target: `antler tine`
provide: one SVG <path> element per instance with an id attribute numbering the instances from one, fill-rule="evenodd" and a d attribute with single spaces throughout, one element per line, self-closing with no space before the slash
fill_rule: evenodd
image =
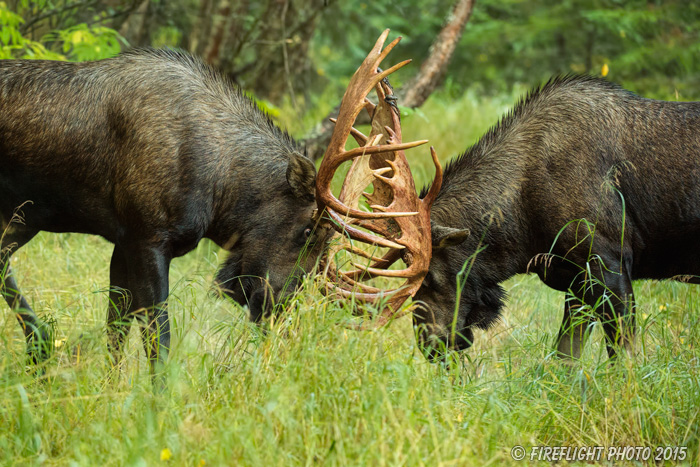
<path id="1" fill-rule="evenodd" d="M 379 55 L 377 62 L 377 64 L 381 62 L 391 51 L 400 41 L 403 38 L 400 36 L 395 39 L 388 45 L 384 49 Z M 383 31 L 378 40 L 375 44 L 375 49 L 373 49 L 373 53 L 375 50 L 379 51 L 383 45 L 387 38 L 390 31 L 388 28 Z"/>
<path id="2" fill-rule="evenodd" d="M 339 159 L 344 162 L 360 155 L 368 155 L 387 152 L 401 151 L 405 149 L 409 149 L 428 143 L 428 140 L 418 140 L 418 141 L 403 143 L 397 143 L 369 146 L 358 147 L 351 150 L 345 151 Z"/>
<path id="3" fill-rule="evenodd" d="M 357 281 L 352 278 L 341 272 L 340 279 L 344 282 L 350 285 L 350 286 L 359 288 L 362 292 L 367 293 L 381 293 L 386 291 L 379 288 L 370 286 Z"/>
<path id="4" fill-rule="evenodd" d="M 396 270 L 388 270 L 368 267 L 353 262 L 352 265 L 358 268 L 351 271 L 344 272 L 347 276 L 357 280 L 363 281 L 383 277 L 393 279 L 409 279 L 415 276 L 414 272 L 408 269 Z"/>
<path id="5" fill-rule="evenodd" d="M 380 269 L 362 265 L 352 261 L 352 265 L 360 270 L 360 271 L 365 272 L 374 276 L 388 277 L 399 278 L 408 278 L 413 276 L 413 271 L 410 270 L 410 268 L 399 270 Z"/>
<path id="6" fill-rule="evenodd" d="M 388 69 L 383 71 L 376 76 L 374 80 L 375 85 L 387 77 L 391 74 L 413 61 L 409 59 L 398 63 Z"/>
<path id="7" fill-rule="evenodd" d="M 348 277 L 359 280 L 367 280 L 374 279 L 379 277 L 396 278 L 406 278 L 411 276 L 389 275 L 382 273 L 388 270 L 383 269 L 367 267 L 360 265 L 356 263 L 352 263 L 355 267 L 359 268 L 350 271 L 344 272 Z M 398 270 L 392 272 L 407 271 L 405 270 Z M 379 273 L 375 271 L 382 271 Z"/>
<path id="8" fill-rule="evenodd" d="M 386 269 L 392 265 L 400 258 L 401 250 L 396 249 L 392 249 L 387 253 L 379 260 L 372 263 L 371 267 L 376 268 L 382 268 Z M 356 270 L 346 272 L 342 274 L 355 278 L 359 275 L 365 274 L 365 275 L 369 274 L 364 271 Z"/>
<path id="9" fill-rule="evenodd" d="M 372 66 L 376 69 L 396 45 L 402 40 L 401 36 L 398 37 L 382 49 L 390 31 L 390 29 L 385 29 L 380 36 L 372 49 L 363 62 L 358 71 L 368 66 Z M 381 78 L 374 83 L 372 87 L 379 81 L 400 68 L 410 62 L 412 60 L 407 60 L 392 67 L 394 70 L 384 75 L 380 74 Z"/>
<path id="10" fill-rule="evenodd" d="M 368 137 L 366 136 L 361 132 L 355 128 L 351 127 L 350 131 L 352 135 L 355 139 L 359 146 L 363 146 L 367 144 L 368 140 Z M 333 123 L 337 123 L 337 119 L 332 117 L 328 119 Z"/>
<path id="11" fill-rule="evenodd" d="M 340 225 L 342 229 L 341 232 L 347 233 L 353 239 L 366 243 L 375 244 L 381 247 L 400 249 L 404 249 L 404 246 L 385 238 L 370 234 L 364 231 L 354 228 L 343 221 L 337 214 L 330 210 L 328 213 L 332 219 Z"/>
<path id="12" fill-rule="evenodd" d="M 381 299 L 382 297 L 387 295 L 391 293 L 391 291 L 382 294 L 374 293 L 367 293 L 361 292 L 351 291 L 335 286 L 331 286 L 331 290 L 337 294 L 344 298 L 354 298 L 361 301 L 366 302 L 375 302 Z"/>
<path id="13" fill-rule="evenodd" d="M 331 284 L 326 283 L 326 289 L 334 291 L 343 290 L 350 291 L 350 290 L 354 291 L 358 288 L 362 293 L 369 294 L 376 294 L 385 293 L 386 291 L 382 289 L 364 284 L 355 280 L 342 271 L 329 271 L 328 274 L 334 278 L 334 282 L 339 282 L 343 285 Z"/>
<path id="14" fill-rule="evenodd" d="M 331 292 L 335 293 L 344 298 L 353 298 L 360 301 L 368 303 L 375 303 L 375 304 L 383 299 L 389 302 L 399 302 L 396 298 L 400 298 L 400 304 L 404 301 L 406 297 L 403 297 L 402 294 L 404 287 L 387 290 L 382 290 L 376 293 L 362 292 L 347 290 L 330 284 L 329 288 Z M 392 315 L 397 313 L 392 311 Z"/>
<path id="15" fill-rule="evenodd" d="M 355 246 L 352 241 L 337 244 L 331 248 L 335 253 L 345 250 L 350 256 L 346 267 L 355 267 L 350 271 L 341 271 L 332 260 L 327 263 L 327 275 L 336 281 L 327 287 L 342 297 L 353 297 L 357 300 L 384 304 L 381 312 L 372 323 L 372 327 L 380 326 L 406 312 L 407 308 L 401 308 L 404 301 L 415 294 L 428 271 L 431 249 L 429 210 L 441 186 L 442 172 L 435 150 L 431 147 L 431 153 L 436 169 L 436 178 L 423 201 L 419 198 L 403 151 L 424 144 L 428 141 L 402 142 L 399 114 L 394 103 L 393 90 L 384 78 L 411 62 L 407 59 L 384 70 L 379 69 L 379 65 L 399 42 L 399 37 L 384 47 L 389 31 L 385 30 L 361 65 L 353 75 L 343 98 L 333 134 L 317 176 L 317 196 L 319 211 L 325 211 L 335 230 L 355 241 L 390 249 L 381 259 Z M 340 165 L 353 159 L 338 199 L 329 189 L 334 174 Z M 405 279 L 403 285 L 397 288 L 384 290 L 361 282 L 378 277 Z M 352 126 L 363 107 L 372 117 L 372 129 L 367 137 Z M 361 147 L 345 150 L 345 144 L 351 134 Z M 360 210 L 359 201 L 363 195 L 368 201 L 370 212 Z M 401 257 L 407 266 L 401 269 L 387 269 Z M 371 103 L 366 96 L 374 88 L 378 97 L 377 105 Z M 363 265 L 353 261 L 359 256 L 369 260 L 370 265 Z M 364 190 L 370 183 L 374 188 L 371 194 Z"/>
<path id="16" fill-rule="evenodd" d="M 380 63 L 382 58 L 381 53 L 385 42 L 391 29 L 388 28 L 383 30 L 379 37 L 365 59 L 362 64 L 361 67 L 368 62 L 376 61 Z M 399 37 L 393 41 L 389 45 L 392 49 L 394 45 L 395 46 L 394 42 L 400 41 L 401 37 Z"/>
<path id="17" fill-rule="evenodd" d="M 443 170 L 440 163 L 434 147 L 431 146 L 430 149 L 431 155 L 436 171 L 434 179 L 430 187 L 428 192 L 422 201 L 425 206 L 429 209 L 432 205 L 436 198 L 441 188 L 443 176 Z"/>
<path id="18" fill-rule="evenodd" d="M 365 251 L 350 244 L 345 246 L 344 249 L 349 252 L 370 260 L 377 262 L 383 260 L 383 258 L 377 257 Z"/>

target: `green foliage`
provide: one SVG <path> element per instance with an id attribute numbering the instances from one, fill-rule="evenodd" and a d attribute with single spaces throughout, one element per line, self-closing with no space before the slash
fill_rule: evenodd
<path id="1" fill-rule="evenodd" d="M 21 58 L 51 59 L 56 60 L 65 59 L 65 57 L 59 54 L 50 51 L 40 42 L 23 37 L 19 29 L 20 25 L 25 22 L 22 17 L 9 9 L 5 2 L 0 2 L 0 59 Z"/>
<path id="2" fill-rule="evenodd" d="M 100 59 L 116 55 L 121 49 L 121 45 L 126 43 L 115 30 L 104 26 L 79 23 L 65 28 L 48 31 L 38 40 L 31 39 L 28 34 L 23 34 L 22 26 L 27 23 L 21 13 L 32 15 L 32 7 L 24 0 L 18 6 L 18 10 L 12 11 L 5 2 L 0 2 L 0 59 L 20 58 L 27 59 L 70 60 L 79 61 Z M 45 20 L 33 21 L 40 24 L 44 21 L 50 21 L 50 14 Z"/>
<path id="3" fill-rule="evenodd" d="M 535 86 L 555 75 L 573 72 L 600 75 L 603 65 L 608 65 L 608 78 L 646 96 L 664 98 L 700 99 L 700 9 L 700 3 L 686 0 L 532 0 L 478 0 L 446 74 L 451 83 L 462 91 L 475 85 L 491 95 L 509 91 L 515 85 Z M 344 84 L 382 29 L 392 28 L 392 35 L 400 35 L 405 38 L 390 58 L 393 62 L 412 57 L 418 65 L 424 60 L 454 1 L 421 2 L 413 0 L 405 2 L 376 1 L 372 2 L 353 1 L 333 3 L 327 15 L 335 20 L 321 23 L 313 45 L 314 57 L 322 72 L 334 82 Z M 398 84 L 405 82 L 410 73 L 403 73 Z M 406 70 L 417 72 L 419 66 L 413 65 Z M 337 24 L 347 25 L 338 29 Z"/>
<path id="4" fill-rule="evenodd" d="M 385 28 L 391 28 L 391 39 L 397 36 L 402 36 L 401 45 L 393 50 L 390 59 L 393 63 L 406 59 L 413 59 L 415 63 L 408 69 L 417 72 L 421 62 L 427 55 L 429 47 L 439 31 L 453 3 L 451 0 L 443 0 L 431 2 L 410 1 L 406 2 L 378 1 L 353 1 L 332 2 L 325 12 L 312 44 L 312 55 L 321 73 L 339 86 L 344 87 L 379 35 Z M 393 75 L 392 84 L 398 86 L 410 76 L 410 72 Z"/>
<path id="5" fill-rule="evenodd" d="M 502 465 L 532 465 L 511 460 L 510 449 L 516 445 L 596 445 L 687 446 L 690 460 L 677 465 L 694 465 L 698 459 L 700 327 L 698 286 L 646 282 L 638 284 L 639 320 L 638 358 L 609 366 L 598 326 L 581 361 L 570 368 L 553 357 L 552 348 L 560 318 L 564 295 L 543 286 L 536 277 L 519 276 L 505 283 L 511 298 L 503 320 L 495 328 L 478 334 L 475 346 L 446 368 L 426 362 L 415 346 L 409 317 L 377 332 L 359 332 L 343 328 L 350 311 L 327 300 L 311 282 L 290 303 L 285 316 L 261 330 L 245 322 L 245 311 L 227 301 L 217 301 L 207 293 L 217 259 L 217 250 L 207 243 L 173 265 L 170 307 L 174 348 L 170 356 L 167 392 L 152 394 L 138 329 L 132 328 L 124 367 L 119 372 L 109 366 L 103 329 L 111 246 L 97 237 L 42 234 L 17 255 L 16 272 L 32 303 L 58 317 L 60 349 L 39 375 L 25 370 L 22 334 L 11 312 L 0 314 L 0 431 L 0 460 L 3 464 L 154 465 L 169 455 L 172 465 Z"/>
<path id="6" fill-rule="evenodd" d="M 608 65 L 610 79 L 647 96 L 672 97 L 679 90 L 685 99 L 700 97 L 700 89 L 696 85 L 700 67 L 697 57 L 700 44 L 700 6 L 695 3 L 682 0 L 671 1 L 621 0 L 552 1 L 542 0 L 532 2 L 483 0 L 478 3 L 471 21 L 460 44 L 462 52 L 449 69 L 452 76 L 468 76 L 498 90 L 514 82 L 535 83 L 548 79 L 551 75 L 573 72 L 600 75 L 603 65 Z"/>
<path id="7" fill-rule="evenodd" d="M 78 61 L 93 60 L 114 56 L 121 51 L 120 38 L 117 32 L 112 29 L 102 26 L 90 27 L 82 23 L 64 30 L 57 31 L 56 34 L 58 41 L 62 42 L 62 52 L 68 55 L 70 59 Z"/>

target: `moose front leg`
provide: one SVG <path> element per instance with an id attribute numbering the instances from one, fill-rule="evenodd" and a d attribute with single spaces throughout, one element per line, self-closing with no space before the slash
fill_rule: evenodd
<path id="1" fill-rule="evenodd" d="M 617 278 L 616 284 L 614 284 L 614 292 L 610 302 L 610 306 L 605 307 L 601 318 L 607 339 L 607 349 L 609 358 L 614 358 L 618 348 L 622 347 L 627 351 L 628 355 L 633 355 L 635 345 L 635 301 L 631 281 L 625 272 L 624 275 Z"/>
<path id="2" fill-rule="evenodd" d="M 0 272 L 0 292 L 14 313 L 24 333 L 27 346 L 27 352 L 33 362 L 37 363 L 48 358 L 53 347 L 51 326 L 40 319 L 35 313 L 19 289 L 10 267 L 10 261 L 11 255 L 35 236 L 37 232 L 29 229 L 21 224 L 0 222 Z"/>
<path id="3" fill-rule="evenodd" d="M 166 303 L 169 290 L 168 274 L 171 256 L 164 252 L 165 248 L 159 247 L 141 247 L 130 250 L 127 259 L 128 282 L 132 300 L 131 307 L 141 326 L 141 330 L 145 351 L 151 367 L 151 373 L 154 377 L 160 370 L 161 365 L 166 361 L 170 345 L 170 331 Z"/>
<path id="4" fill-rule="evenodd" d="M 575 299 L 571 294 L 567 293 L 565 303 L 565 307 L 563 320 L 557 340 L 557 352 L 558 356 L 566 360 L 572 360 L 579 359 L 584 348 L 588 336 L 590 332 L 590 326 L 595 318 L 583 308 L 581 302 Z"/>
<path id="5" fill-rule="evenodd" d="M 117 245 L 115 245 L 110 264 L 110 280 L 109 301 L 107 317 L 107 334 L 109 351 L 110 351 L 113 365 L 119 365 L 123 357 L 122 352 L 125 339 L 128 334 L 133 317 L 132 310 L 132 306 L 133 302 L 131 293 L 129 289 L 127 262 L 126 255 L 122 248 Z"/>
<path id="6" fill-rule="evenodd" d="M 626 267 L 622 266 L 618 263 L 610 262 L 608 264 L 592 267 L 593 273 L 598 277 L 588 278 L 582 283 L 582 294 L 584 302 L 594 310 L 601 321 L 607 338 L 607 350 L 610 359 L 616 357 L 618 347 L 624 347 L 631 355 L 634 350 L 634 338 L 635 334 L 634 321 L 634 297 L 630 275 Z"/>

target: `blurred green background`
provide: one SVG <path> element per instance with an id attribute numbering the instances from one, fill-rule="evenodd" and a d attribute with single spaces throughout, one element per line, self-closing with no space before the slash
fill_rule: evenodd
<path id="1" fill-rule="evenodd" d="M 298 115 L 315 115 L 314 107 L 331 108 L 338 101 L 346 82 L 382 29 L 388 28 L 405 39 L 391 60 L 413 58 L 419 65 L 428 55 L 430 46 L 450 13 L 454 1 L 409 1 L 266 0 L 255 2 L 245 0 L 5 0 L 0 3 L 0 58 L 47 58 L 75 60 L 91 60 L 110 56 L 130 46 L 180 47 L 202 56 L 273 108 L 291 100 Z M 532 87 L 554 75 L 568 72 L 602 74 L 629 89 L 649 97 L 695 100 L 700 97 L 700 3 L 690 0 L 479 0 L 449 65 L 443 85 L 453 98 L 471 89 L 481 95 L 509 94 L 516 86 Z M 415 65 L 396 79 L 399 85 L 419 69 Z"/>

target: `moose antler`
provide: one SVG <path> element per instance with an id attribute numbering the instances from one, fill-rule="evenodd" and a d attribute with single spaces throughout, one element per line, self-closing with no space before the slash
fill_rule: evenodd
<path id="1" fill-rule="evenodd" d="M 336 230 L 350 238 L 330 248 L 329 255 L 332 259 L 341 250 L 366 258 L 372 264 L 368 266 L 353 263 L 356 269 L 348 272 L 342 271 L 328 261 L 329 289 L 341 296 L 376 303 L 386 299 L 381 315 L 372 323 L 379 327 L 396 316 L 403 302 L 415 294 L 427 273 L 431 256 L 430 209 L 442 184 L 442 170 L 434 150 L 431 146 L 431 155 L 436 168 L 435 178 L 427 195 L 420 200 L 403 150 L 426 144 L 426 140 L 407 143 L 402 142 L 400 120 L 392 89 L 385 77 L 407 64 L 410 60 L 403 61 L 384 71 L 379 68 L 381 62 L 401 39 L 397 38 L 382 50 L 389 32 L 388 28 L 382 34 L 371 51 L 353 76 L 342 100 L 336 125 L 317 176 L 316 188 L 319 213 L 326 212 Z M 331 193 L 330 185 L 334 174 L 341 164 L 353 159 L 353 163 L 345 179 L 338 199 Z M 402 286 L 393 289 L 383 290 L 360 282 L 378 276 L 406 279 Z M 366 109 L 372 118 L 372 128 L 368 137 L 352 127 L 362 109 Z M 353 240 L 390 249 L 383 257 L 377 257 L 353 244 Z M 366 97 L 374 87 L 378 97 L 378 105 L 373 105 Z M 360 146 L 351 150 L 344 149 L 351 134 Z M 361 195 L 367 200 L 371 211 L 363 211 L 358 208 Z M 404 269 L 388 270 L 399 258 L 407 265 Z M 370 184 L 374 186 L 371 194 L 363 191 Z"/>

